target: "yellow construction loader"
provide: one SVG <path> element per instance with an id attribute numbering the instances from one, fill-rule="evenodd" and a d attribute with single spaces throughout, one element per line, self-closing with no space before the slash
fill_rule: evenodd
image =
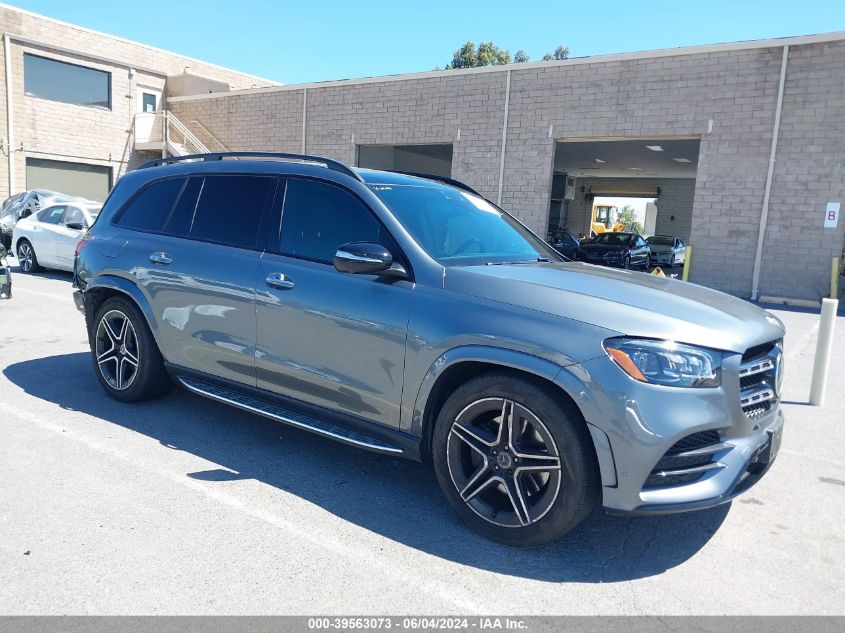
<path id="1" fill-rule="evenodd" d="M 591 238 L 609 231 L 617 232 L 626 230 L 629 226 L 624 224 L 615 222 L 619 211 L 616 206 L 603 204 L 594 204 L 592 211 L 591 228 Z"/>

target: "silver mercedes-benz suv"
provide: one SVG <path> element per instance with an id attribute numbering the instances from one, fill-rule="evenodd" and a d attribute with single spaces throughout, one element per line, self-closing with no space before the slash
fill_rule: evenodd
<path id="1" fill-rule="evenodd" d="M 365 449 L 432 463 L 447 500 L 466 523 L 487 537 L 513 545 L 535 545 L 557 538 L 575 526 L 599 503 L 615 513 L 661 513 L 703 508 L 726 502 L 758 481 L 772 463 L 780 446 L 783 418 L 780 407 L 783 326 L 775 317 L 743 300 L 683 281 L 568 261 L 503 210 L 461 183 L 444 178 L 351 168 L 331 159 L 293 154 L 236 153 L 160 159 L 124 176 L 112 191 L 93 227 L 78 245 L 75 263 L 76 304 L 85 314 L 96 375 L 108 395 L 128 403 L 158 396 L 178 385 L 197 394 Z"/>

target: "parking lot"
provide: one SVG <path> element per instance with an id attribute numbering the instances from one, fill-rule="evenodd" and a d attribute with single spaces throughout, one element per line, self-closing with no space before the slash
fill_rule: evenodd
<path id="1" fill-rule="evenodd" d="M 0 463 L 0 611 L 7 614 L 359 614 L 444 613 L 553 614 L 845 614 L 845 537 L 841 528 L 845 514 L 845 318 L 839 317 L 826 407 L 806 405 L 818 317 L 811 311 L 772 309 L 787 324 L 785 405 L 787 426 L 779 460 L 759 485 L 731 504 L 693 514 L 631 519 L 597 514 L 556 544 L 533 550 L 515 550 L 496 545 L 465 529 L 447 507 L 431 472 L 421 465 L 364 452 L 181 392 L 141 405 L 127 405 L 108 399 L 94 377 L 82 317 L 72 304 L 69 274 L 23 275 L 14 268 L 14 299 L 0 302 Z"/>

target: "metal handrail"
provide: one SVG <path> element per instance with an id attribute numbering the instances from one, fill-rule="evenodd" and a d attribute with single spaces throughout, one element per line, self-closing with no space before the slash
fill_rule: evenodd
<path id="1" fill-rule="evenodd" d="M 198 120 L 191 120 L 190 123 L 197 126 L 206 136 L 219 146 L 213 151 L 221 151 L 226 152 L 230 151 L 227 147 Z"/>
<path id="2" fill-rule="evenodd" d="M 159 158 L 142 164 L 139 169 L 192 160 L 211 161 L 242 157 L 253 158 L 268 158 L 280 160 L 288 160 L 319 164 L 327 168 L 349 176 L 363 183 L 364 179 L 350 167 L 339 161 L 324 157 L 311 155 L 279 152 L 245 151 L 235 151 L 231 152 L 221 152 L 205 153 Z"/>

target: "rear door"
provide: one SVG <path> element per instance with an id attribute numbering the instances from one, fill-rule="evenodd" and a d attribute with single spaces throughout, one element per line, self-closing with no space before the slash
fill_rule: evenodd
<path id="1" fill-rule="evenodd" d="M 398 427 L 403 378 L 406 336 L 414 285 L 412 281 L 381 278 L 374 275 L 340 273 L 333 267 L 333 258 L 338 247 L 347 242 L 359 241 L 380 243 L 387 247 L 398 261 L 405 263 L 401 251 L 369 208 L 351 192 L 332 183 L 309 179 L 291 178 L 287 180 L 280 234 L 273 236 L 261 261 L 256 289 L 257 332 L 256 365 L 258 387 L 342 413 Z"/>
<path id="2" fill-rule="evenodd" d="M 60 228 L 60 224 L 66 208 L 64 205 L 56 205 L 43 210 L 35 216 L 35 220 L 32 224 L 31 232 L 29 237 L 39 263 L 48 266 L 57 266 L 56 245 Z"/>
<path id="3" fill-rule="evenodd" d="M 239 174 L 215 174 L 157 181 L 142 191 L 115 222 L 133 230 L 121 256 L 150 301 L 158 326 L 157 336 L 166 360 L 179 367 L 254 386 L 255 312 L 255 282 L 260 257 L 259 236 L 262 220 L 276 189 L 277 177 Z"/>

